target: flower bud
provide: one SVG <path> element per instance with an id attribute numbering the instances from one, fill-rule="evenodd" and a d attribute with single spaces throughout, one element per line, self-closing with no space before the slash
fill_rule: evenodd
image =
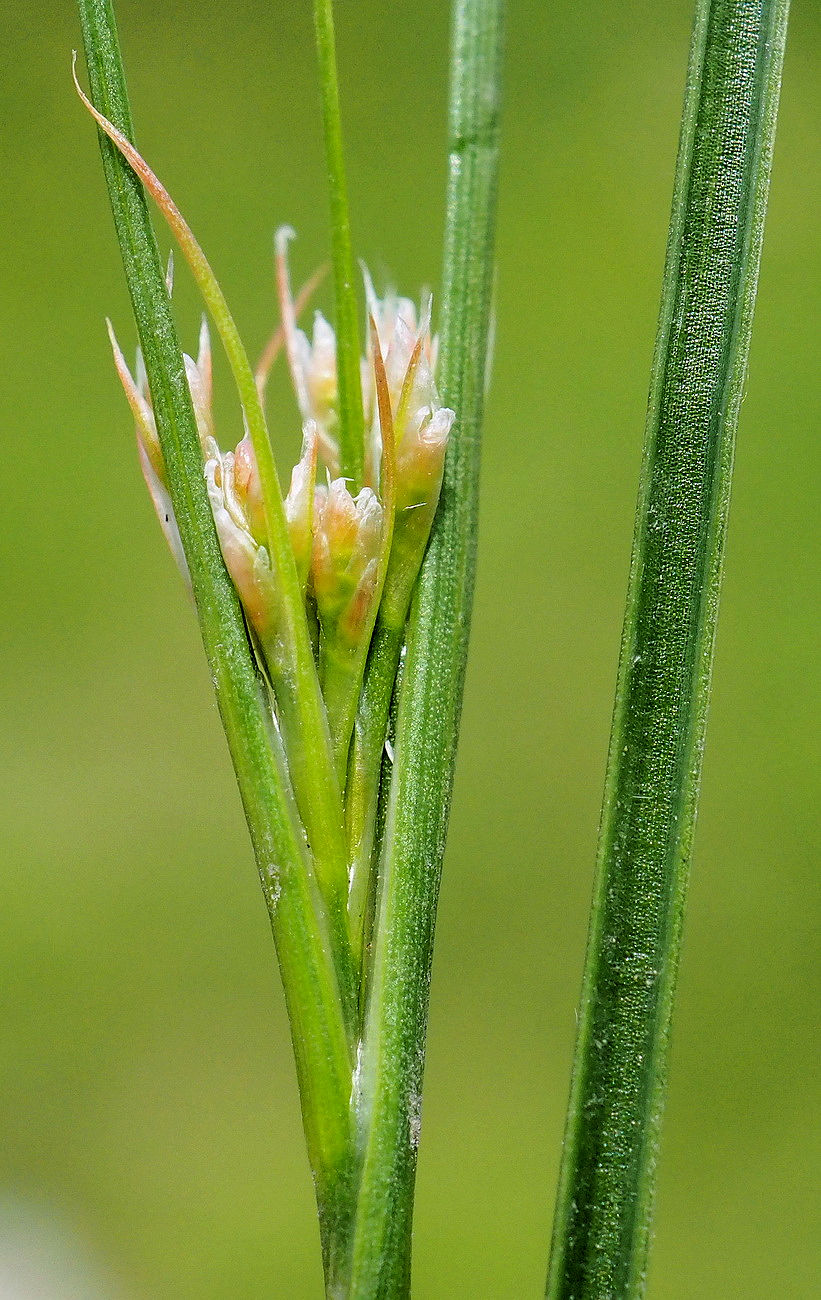
<path id="1" fill-rule="evenodd" d="M 305 431 L 301 458 L 293 469 L 288 493 L 285 498 L 284 505 L 298 576 L 304 593 L 311 563 L 313 519 L 318 440 L 315 425 L 311 421 Z"/>
<path id="2" fill-rule="evenodd" d="M 141 355 L 137 351 L 136 380 L 131 374 L 117 340 L 110 320 L 105 319 L 113 354 L 115 367 L 134 418 L 137 441 L 161 483 L 166 484 L 165 466 L 157 433 L 156 424 Z"/>
<path id="3" fill-rule="evenodd" d="M 319 489 L 316 495 L 311 576 L 320 622 L 326 638 L 338 641 L 348 649 L 356 646 L 366 625 L 377 581 L 383 522 L 383 508 L 371 488 L 364 488 L 353 499 L 343 479 L 335 479 L 327 489 Z"/>
<path id="4" fill-rule="evenodd" d="M 410 509 L 418 510 L 430 506 L 435 510 L 441 486 L 445 457 L 449 435 L 455 416 L 454 412 L 445 407 L 427 407 L 416 413 L 412 423 L 406 424 L 403 437 L 396 451 L 396 502 L 397 516 Z"/>
<path id="5" fill-rule="evenodd" d="M 338 422 L 338 388 L 335 332 L 321 312 L 316 311 L 311 343 L 302 331 L 298 331 L 300 353 L 303 364 L 310 407 L 310 417 L 329 434 L 333 434 Z"/>
<path id="6" fill-rule="evenodd" d="M 311 341 L 296 325 L 296 309 L 291 290 L 287 258 L 287 246 L 295 232 L 289 227 L 282 227 L 275 234 L 278 294 L 287 359 L 299 410 L 304 426 L 310 422 L 315 426 L 319 449 L 329 473 L 335 478 L 339 472 L 339 454 L 336 436 L 338 421 L 338 399 L 336 339 L 334 330 L 321 313 L 316 313 Z"/>
<path id="7" fill-rule="evenodd" d="M 266 525 L 261 484 L 255 455 L 250 438 L 247 434 L 237 446 L 234 455 L 234 487 L 237 498 L 241 505 L 247 529 L 258 545 L 264 544 L 266 540 Z"/>
<path id="8" fill-rule="evenodd" d="M 274 580 L 267 549 L 256 541 L 249 528 L 247 515 L 235 480 L 235 453 L 221 454 L 213 440 L 208 449 L 210 454 L 204 469 L 209 499 L 225 564 L 250 623 L 264 645 L 269 645 L 276 631 L 278 610 Z"/>
<path id="9" fill-rule="evenodd" d="M 210 339 L 207 323 L 203 316 L 200 332 L 198 356 L 196 362 L 185 353 L 183 358 L 201 445 L 205 447 L 206 441 L 214 435 L 212 408 L 212 377 Z"/>
<path id="10" fill-rule="evenodd" d="M 168 488 L 158 476 L 142 442 L 138 438 L 138 452 L 143 476 L 165 539 L 182 575 L 190 588 L 190 574 Z"/>
<path id="11" fill-rule="evenodd" d="M 378 300 L 365 270 L 366 295 L 382 353 L 393 418 L 395 453 L 395 514 L 391 549 L 381 606 L 381 618 L 398 629 L 404 623 L 411 594 L 429 536 L 441 488 L 447 442 L 455 414 L 441 404 L 433 377 L 437 348 L 430 335 L 431 299 L 426 300 L 417 322 L 416 307 L 408 300 L 391 296 Z M 371 378 L 366 406 L 371 424 L 371 460 L 382 459 L 375 379 Z"/>
<path id="12" fill-rule="evenodd" d="M 158 435 L 142 354 L 138 348 L 134 377 L 130 372 L 116 338 L 111 322 L 106 320 L 116 369 L 134 418 L 141 469 L 164 535 L 171 551 L 186 580 L 190 583 L 190 577 L 169 492 L 166 469 Z M 213 443 L 213 422 L 211 412 L 212 373 L 209 331 L 204 317 L 200 329 L 198 357 L 196 361 L 184 354 L 185 368 L 201 444 L 204 450 L 209 441 Z M 170 262 L 166 281 L 170 292 L 172 267 Z"/>
<path id="13" fill-rule="evenodd" d="M 298 573 L 303 589 L 306 585 L 310 565 L 314 486 L 316 470 L 317 440 L 314 426 L 310 424 L 304 436 L 302 455 L 292 472 L 290 488 L 283 502 Z M 267 532 L 261 484 L 254 450 L 250 438 L 246 435 L 238 445 L 233 455 L 233 489 L 237 506 L 241 511 L 245 527 L 259 547 L 267 542 Z"/>
<path id="14" fill-rule="evenodd" d="M 186 582 L 190 585 L 190 576 L 168 488 L 164 461 L 157 433 L 156 425 L 141 353 L 137 352 L 136 378 L 131 375 L 110 322 L 106 322 L 117 372 L 134 417 L 137 446 L 142 473 L 164 536 L 175 560 Z"/>
<path id="15" fill-rule="evenodd" d="M 404 624 L 413 588 L 425 552 L 440 494 L 448 436 L 455 414 L 446 408 L 438 408 L 412 439 L 406 436 L 397 459 L 396 485 L 397 500 L 390 554 L 379 616 L 390 626 L 398 630 Z"/>

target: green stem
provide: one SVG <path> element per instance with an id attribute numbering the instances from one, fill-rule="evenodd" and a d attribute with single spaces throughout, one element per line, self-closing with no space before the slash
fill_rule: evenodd
<path id="1" fill-rule="evenodd" d="M 444 261 L 440 375 L 443 400 L 458 416 L 449 446 L 441 501 L 410 615 L 405 670 L 399 694 L 395 758 L 383 845 L 382 880 L 374 930 L 373 968 L 358 1081 L 357 1116 L 362 1137 L 362 1166 L 353 1235 L 351 1294 L 360 1297 L 405 1297 L 409 1288 L 411 1227 L 435 912 L 451 795 L 474 583 L 480 442 L 490 307 L 497 180 L 502 26 L 502 0 L 455 0 L 449 126 L 449 171 Z"/>
<path id="2" fill-rule="evenodd" d="M 351 491 L 355 494 L 362 485 L 364 470 L 364 418 L 360 371 L 360 340 L 350 223 L 343 153 L 332 0 L 315 0 L 314 12 L 330 199 L 337 352 L 337 372 L 339 411 L 339 430 L 338 437 L 341 475 L 350 480 Z"/>
<path id="3" fill-rule="evenodd" d="M 320 650 L 320 675 L 329 724 L 333 757 L 340 784 L 344 786 L 347 770 L 348 754 L 361 684 L 362 670 L 357 650 L 326 639 Z"/>
<path id="4" fill-rule="evenodd" d="M 204 483 L 199 439 L 163 271 L 141 184 L 115 147 L 100 133 L 100 145 L 109 195 L 147 372 L 173 503 L 190 571 L 202 637 L 252 839 L 271 919 L 289 1012 L 309 1154 L 316 1176 L 320 1206 L 335 1205 L 337 1184 L 346 1176 L 350 1130 L 349 1107 L 351 1064 L 339 988 L 332 960 L 324 909 L 313 879 L 282 755 L 249 646 L 239 601 L 223 564 Z M 115 24 L 109 0 L 80 0 L 79 6 L 92 95 L 107 116 L 130 138 L 133 131 Z"/>
<path id="5" fill-rule="evenodd" d="M 666 1082 L 670 1025 L 703 749 L 736 425 L 745 377 L 775 128 L 788 8 L 787 0 L 700 0 L 696 13 L 650 397 L 637 519 L 604 800 L 592 914 L 547 1294 L 553 1300 L 588 1300 L 643 1295 L 658 1145 Z"/>
<path id="6" fill-rule="evenodd" d="M 360 985 L 364 976 L 364 958 L 369 938 L 369 918 L 372 914 L 372 891 L 375 887 L 373 864 L 374 837 L 382 756 L 387 734 L 391 701 L 403 642 L 404 625 L 398 629 L 388 626 L 380 619 L 377 623 L 370 652 L 352 740 L 348 781 L 346 789 L 346 826 L 349 850 L 350 881 L 348 903 L 349 926 L 355 966 L 360 972 Z"/>

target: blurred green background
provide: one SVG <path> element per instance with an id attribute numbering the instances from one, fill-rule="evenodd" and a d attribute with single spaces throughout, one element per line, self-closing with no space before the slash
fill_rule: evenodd
<path id="1" fill-rule="evenodd" d="M 2 0 L 2 318 L 5 343 L 0 388 L 7 472 L 2 523 L 2 791 L 0 795 L 0 1295 L 41 1300 L 319 1296 L 317 1236 L 283 1007 L 266 917 L 192 616 L 147 501 L 102 322 L 110 314 L 130 352 L 134 338 L 93 131 L 70 89 L 70 52 L 80 36 L 72 5 L 27 8 Z M 416 1297 L 538 1297 L 542 1288 L 567 1088 L 691 14 L 690 0 L 511 2 L 508 47 L 495 373 L 487 417 L 480 574 L 458 777 L 440 912 L 415 1233 Z M 817 1087 L 812 1068 L 817 999 L 817 505 L 821 253 L 820 10 L 795 4 L 748 388 L 743 408 L 710 726 L 676 1023 L 650 1285 L 653 1300 L 817 1295 Z M 117 7 L 140 145 L 182 206 L 217 269 L 252 353 L 272 327 L 271 234 L 280 221 L 296 225 L 295 276 L 326 257 L 326 214 L 309 3 L 122 1 Z M 375 273 L 409 290 L 439 280 L 448 5 L 340 0 L 340 49 L 355 241 Z M 283 464 L 297 452 L 295 417 L 282 380 L 273 387 Z M 175 293 L 185 345 L 193 348 L 199 307 L 182 270 Z M 224 366 L 217 374 L 222 442 L 237 438 L 237 416 Z"/>

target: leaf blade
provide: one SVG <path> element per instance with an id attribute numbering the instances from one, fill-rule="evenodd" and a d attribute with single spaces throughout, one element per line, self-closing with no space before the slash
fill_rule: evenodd
<path id="1" fill-rule="evenodd" d="M 669 1033 L 705 731 L 735 436 L 749 346 L 788 11 L 788 0 L 699 0 L 693 36 L 648 415 L 579 1026 L 547 1292 L 549 1299 L 643 1294 L 658 1143 L 665 1091 Z"/>

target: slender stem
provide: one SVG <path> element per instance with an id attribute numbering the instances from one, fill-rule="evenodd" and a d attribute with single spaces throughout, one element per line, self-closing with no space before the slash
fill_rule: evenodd
<path id="1" fill-rule="evenodd" d="M 354 493 L 362 486 L 364 469 L 364 418 L 360 371 L 360 342 L 352 244 L 343 151 L 332 0 L 314 0 L 314 11 L 317 51 L 321 88 L 325 143 L 330 196 L 339 406 L 339 450 L 341 474 L 351 480 L 351 489 Z"/>
<path id="2" fill-rule="evenodd" d="M 363 1137 L 362 1166 L 353 1242 L 351 1295 L 406 1297 L 410 1273 L 410 1238 L 435 914 L 456 754 L 475 567 L 479 456 L 491 291 L 497 179 L 502 23 L 502 0 L 455 0 L 449 126 L 449 171 L 444 262 L 440 376 L 444 402 L 458 414 L 449 446 L 441 502 L 410 615 L 405 670 L 399 694 L 395 758 L 384 838 L 381 887 L 374 930 L 373 970 L 358 1079 L 358 1119 Z"/>
<path id="3" fill-rule="evenodd" d="M 335 1202 L 335 1186 L 347 1164 L 351 1063 L 338 984 L 331 956 L 323 905 L 314 885 L 284 761 L 249 646 L 239 602 L 223 564 L 203 478 L 201 452 L 192 405 L 156 242 L 152 231 L 142 185 L 116 148 L 100 133 L 100 146 L 113 214 L 145 362 L 174 507 L 191 576 L 202 637 L 254 847 L 272 925 L 287 1000 L 300 1086 L 305 1130 L 320 1203 Z M 111 0 L 81 0 L 79 5 L 92 94 L 107 116 L 130 138 L 133 131 Z"/>
<path id="4" fill-rule="evenodd" d="M 329 721 L 332 749 L 338 777 L 341 784 L 345 781 L 350 742 L 357 706 L 357 698 L 361 683 L 361 674 L 357 672 L 357 656 L 354 648 L 339 644 L 337 640 L 325 638 L 320 649 L 320 678 Z"/>
<path id="5" fill-rule="evenodd" d="M 348 905 L 349 925 L 355 965 L 359 971 L 362 985 L 364 957 L 369 938 L 368 919 L 372 912 L 370 904 L 374 873 L 373 868 L 374 833 L 378 801 L 379 774 L 388 727 L 390 707 L 403 641 L 404 626 L 394 629 L 380 620 L 375 630 L 355 724 L 346 794 L 346 828 L 349 848 L 350 878 Z"/>
<path id="6" fill-rule="evenodd" d="M 671 1015 L 704 739 L 736 424 L 745 377 L 771 161 L 788 9 L 788 0 L 700 0 L 696 12 L 647 424 L 635 537 L 608 765 L 590 932 L 547 1294 L 553 1300 L 588 1300 L 643 1295 L 658 1145 L 665 1090 Z"/>
<path id="7" fill-rule="evenodd" d="M 79 95 L 109 139 L 116 145 L 157 203 L 184 254 L 223 342 L 248 426 L 259 471 L 273 576 L 278 585 L 282 629 L 278 636 L 271 667 L 295 792 L 311 843 L 318 878 L 333 914 L 333 930 L 346 999 L 352 1013 L 355 1002 L 351 960 L 346 934 L 347 875 L 341 793 L 334 767 L 328 725 L 309 637 L 301 580 L 298 576 L 263 407 L 254 375 L 226 300 L 205 255 L 170 195 L 132 144 L 85 96 L 75 79 Z"/>

